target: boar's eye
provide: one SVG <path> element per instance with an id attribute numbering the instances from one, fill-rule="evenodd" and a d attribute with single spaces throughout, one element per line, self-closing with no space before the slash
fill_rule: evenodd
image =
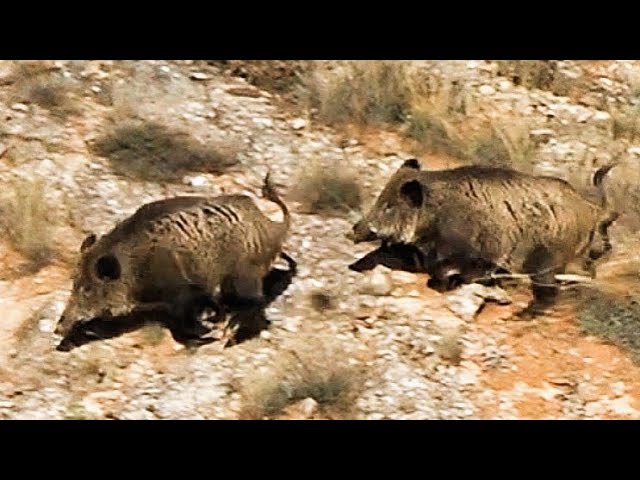
<path id="1" fill-rule="evenodd" d="M 121 274 L 121 267 L 119 262 L 115 256 L 111 255 L 105 255 L 98 259 L 95 265 L 95 270 L 97 277 L 103 280 L 110 281 L 116 280 L 120 278 Z"/>

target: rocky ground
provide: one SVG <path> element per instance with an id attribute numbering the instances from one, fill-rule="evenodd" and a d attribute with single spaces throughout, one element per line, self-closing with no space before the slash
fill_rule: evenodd
<path id="1" fill-rule="evenodd" d="M 17 71 L 12 62 L 0 62 L 0 179 L 3 201 L 10 202 L 16 182 L 42 180 L 54 225 L 51 236 L 59 255 L 34 269 L 8 238 L 0 239 L 0 401 L 0 419 L 163 419 L 320 418 L 391 419 L 640 418 L 640 370 L 627 350 L 583 333 L 575 313 L 585 290 L 601 289 L 624 296 L 638 291 L 637 237 L 630 214 L 612 229 L 616 249 L 593 286 L 568 289 L 552 315 L 531 321 L 515 321 L 510 315 L 529 300 L 526 285 L 508 289 L 509 303 L 485 300 L 493 294 L 473 285 L 445 295 L 426 289 L 426 276 L 378 268 L 364 275 L 345 268 L 371 247 L 353 245 L 344 237 L 357 213 L 326 215 L 307 213 L 289 195 L 301 171 L 317 162 L 331 169 L 355 169 L 368 200 L 404 159 L 418 155 L 427 168 L 443 168 L 460 162 L 439 152 L 417 152 L 415 142 L 394 126 L 327 126 L 268 82 L 255 82 L 260 76 L 221 62 L 156 61 L 142 62 L 53 62 L 47 72 Z M 52 333 L 69 293 L 74 256 L 87 232 L 103 233 L 146 202 L 178 194 L 247 193 L 267 212 L 277 214 L 277 207 L 259 198 L 259 185 L 268 169 L 294 212 L 291 234 L 284 248 L 299 262 L 299 274 L 286 292 L 267 311 L 272 324 L 260 337 L 226 349 L 216 343 L 194 350 L 186 349 L 159 327 L 148 327 L 113 339 L 91 343 L 65 354 L 53 350 L 59 339 Z M 625 164 L 612 172 L 612 185 L 635 178 L 640 145 L 617 135 L 613 108 L 636 108 L 639 62 L 560 62 L 558 75 L 573 88 L 555 92 L 515 84 L 519 80 L 499 74 L 497 62 L 415 62 L 413 67 L 431 78 L 459 82 L 468 118 L 525 121 L 538 150 L 533 170 L 581 182 L 598 166 L 617 158 Z M 194 159 L 197 166 L 151 179 L 148 163 L 136 168 L 137 158 L 109 156 L 109 134 L 120 127 L 155 132 L 166 127 L 172 140 L 151 151 L 153 165 L 161 170 L 166 150 Z M 64 101 L 36 90 L 42 74 L 65 84 Z"/>

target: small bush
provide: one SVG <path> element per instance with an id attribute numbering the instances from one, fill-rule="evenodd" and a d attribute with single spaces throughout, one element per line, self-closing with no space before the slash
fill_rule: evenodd
<path id="1" fill-rule="evenodd" d="M 305 75 L 309 67 L 310 62 L 305 60 L 211 60 L 207 61 L 197 61 L 199 69 L 205 68 L 207 64 L 219 66 L 227 71 L 232 75 L 241 77 L 245 79 L 250 83 L 258 87 L 283 93 L 287 93 L 295 90 L 300 86 Z"/>
<path id="2" fill-rule="evenodd" d="M 30 343 L 34 336 L 40 334 L 39 323 L 42 317 L 42 309 L 37 309 L 17 327 L 13 335 L 16 343 L 20 346 Z"/>
<path id="3" fill-rule="evenodd" d="M 306 80 L 307 99 L 310 106 L 318 109 L 320 119 L 329 123 L 352 122 L 366 124 L 384 122 L 397 122 L 403 119 L 410 106 L 412 90 L 407 70 L 407 62 L 401 61 L 354 61 L 340 62 L 332 71 L 317 62 Z"/>
<path id="4" fill-rule="evenodd" d="M 49 61 L 19 61 L 14 64 L 14 70 L 13 74 L 15 91 L 15 100 L 35 104 L 47 110 L 55 116 L 65 118 L 79 111 L 74 96 L 74 90 L 70 81 L 59 74 Z"/>
<path id="5" fill-rule="evenodd" d="M 153 122 L 132 122 L 108 131 L 92 145 L 93 153 L 108 158 L 118 173 L 147 180 L 156 180 L 179 181 L 185 173 L 192 172 L 220 173 L 237 163 L 238 146 L 233 143 L 220 143 L 208 146 L 203 145 L 185 132 L 174 130 Z"/>
<path id="6" fill-rule="evenodd" d="M 625 138 L 633 142 L 640 137 L 640 108 L 636 106 L 610 112 L 613 118 L 613 123 L 612 132 L 614 140 Z"/>
<path id="7" fill-rule="evenodd" d="M 582 331 L 587 334 L 599 337 L 606 341 L 623 349 L 628 352 L 635 363 L 640 364 L 640 299 L 631 296 L 621 297 L 616 295 L 593 291 L 578 307 L 578 317 Z"/>
<path id="8" fill-rule="evenodd" d="M 468 157 L 476 163 L 494 166 L 508 167 L 524 171 L 532 171 L 536 149 L 535 143 L 531 141 L 528 128 L 524 125 L 512 124 L 499 126 L 493 125 L 485 130 L 473 140 L 468 148 Z"/>
<path id="9" fill-rule="evenodd" d="M 497 60 L 498 68 L 498 74 L 509 78 L 517 85 L 522 85 L 528 88 L 536 88 L 544 90 L 550 90 L 553 84 L 557 71 L 557 61 L 547 60 Z"/>
<path id="10" fill-rule="evenodd" d="M 408 134 L 413 138 L 419 141 L 421 145 L 430 153 L 443 153 L 454 158 L 463 159 L 467 158 L 466 148 L 463 142 L 456 133 L 454 128 L 448 121 L 445 113 L 434 108 L 429 104 L 424 104 L 419 107 L 414 107 L 410 115 L 407 120 Z"/>
<path id="11" fill-rule="evenodd" d="M 302 170 L 297 176 L 292 193 L 293 200 L 300 202 L 305 213 L 322 214 L 344 214 L 359 210 L 362 202 L 362 190 L 355 173 L 348 168 L 325 166 L 327 165 L 316 164 L 307 169 Z"/>
<path id="12" fill-rule="evenodd" d="M 319 312 L 322 312 L 327 310 L 331 310 L 335 308 L 335 299 L 330 293 L 322 291 L 313 291 L 310 296 L 310 302 L 313 309 Z"/>
<path id="13" fill-rule="evenodd" d="M 32 181 L 20 180 L 10 186 L 13 194 L 4 210 L 4 222 L 7 235 L 14 248 L 35 265 L 42 265 L 52 260 L 55 251 L 52 233 L 54 222 L 52 218 L 52 209 L 45 197 L 45 186 L 42 180 Z"/>
<path id="14" fill-rule="evenodd" d="M 462 358 L 463 349 L 460 340 L 459 332 L 455 332 L 444 335 L 437 349 L 438 355 L 444 360 L 454 365 L 459 364 Z"/>
<path id="15" fill-rule="evenodd" d="M 239 418 L 248 419 L 258 419 L 277 416 L 289 405 L 307 398 L 313 398 L 319 405 L 319 413 L 330 418 L 349 418 L 354 416 L 355 401 L 364 386 L 366 377 L 362 368 L 348 363 L 347 355 L 333 339 L 315 339 L 301 343 L 287 350 L 281 351 L 272 363 L 273 367 L 268 373 L 252 373 L 241 382 L 240 391 L 242 398 L 242 410 Z"/>

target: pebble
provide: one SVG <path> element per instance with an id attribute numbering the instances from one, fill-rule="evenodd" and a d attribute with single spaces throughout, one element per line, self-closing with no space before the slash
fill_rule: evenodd
<path id="1" fill-rule="evenodd" d="M 29 107 L 26 104 L 22 103 L 15 103 L 11 105 L 11 108 L 16 111 L 27 112 L 29 111 Z"/>
<path id="2" fill-rule="evenodd" d="M 479 89 L 480 94 L 484 96 L 489 96 L 495 94 L 496 92 L 495 88 L 489 85 L 481 85 Z"/>
<path id="3" fill-rule="evenodd" d="M 210 80 L 212 77 L 209 75 L 205 73 L 201 72 L 194 72 L 190 74 L 190 78 L 193 80 L 200 81 Z"/>
<path id="4" fill-rule="evenodd" d="M 208 185 L 209 182 L 207 178 L 203 176 L 185 176 L 182 181 L 185 185 L 189 185 L 193 187 L 202 187 Z"/>
<path id="5" fill-rule="evenodd" d="M 299 130 L 303 129 L 307 126 L 307 122 L 305 119 L 301 118 L 295 118 L 289 122 L 290 127 L 294 130 Z"/>
<path id="6" fill-rule="evenodd" d="M 387 296 L 391 293 L 393 286 L 392 282 L 388 274 L 380 271 L 380 266 L 370 274 L 368 279 L 361 289 L 361 293 L 376 296 Z"/>

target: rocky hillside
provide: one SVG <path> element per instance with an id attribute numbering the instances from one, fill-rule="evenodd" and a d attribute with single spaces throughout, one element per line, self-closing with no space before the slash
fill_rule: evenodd
<path id="1" fill-rule="evenodd" d="M 179 419 L 296 418 L 336 419 L 640 418 L 640 333 L 638 233 L 640 204 L 640 62 L 630 61 L 437 61 L 392 62 L 222 61 L 102 61 L 0 62 L 0 222 L 0 307 L 0 419 Z M 401 161 L 413 156 L 431 170 L 473 162 L 500 165 L 563 177 L 588 193 L 588 180 L 596 167 L 618 160 L 607 187 L 623 215 L 612 229 L 614 253 L 591 283 L 567 287 L 552 314 L 529 321 L 517 321 L 511 315 L 530 300 L 526 284 L 515 284 L 504 291 L 471 285 L 444 295 L 428 289 L 425 275 L 378 268 L 364 275 L 345 268 L 372 247 L 350 243 L 344 236 Z M 293 226 L 284 249 L 299 261 L 299 273 L 287 291 L 267 309 L 271 325 L 257 337 L 224 350 L 219 342 L 196 349 L 185 348 L 155 324 L 108 340 L 92 342 L 68 353 L 56 352 L 55 324 L 65 304 L 80 243 L 89 232 L 104 233 L 144 203 L 179 194 L 246 193 L 268 214 L 279 215 L 278 208 L 258 195 L 262 179 L 268 169 L 293 212 Z"/>

